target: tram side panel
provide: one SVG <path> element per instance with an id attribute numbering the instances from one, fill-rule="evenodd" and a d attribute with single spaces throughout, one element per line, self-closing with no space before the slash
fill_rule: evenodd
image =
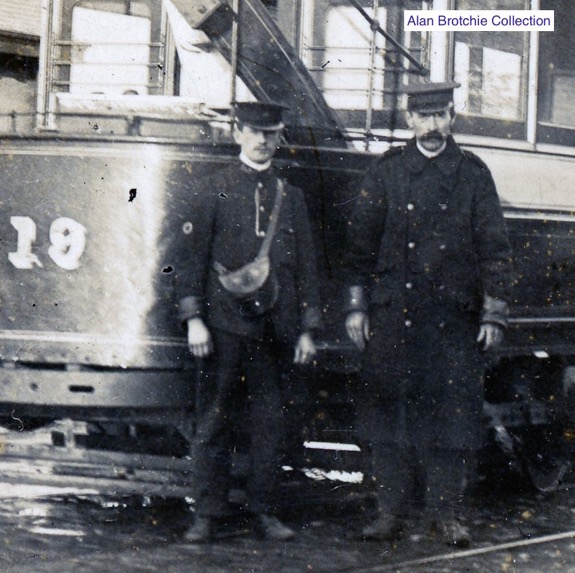
<path id="1" fill-rule="evenodd" d="M 178 323 L 173 281 L 174 214 L 182 210 L 190 174 L 187 162 L 167 159 L 159 146 L 74 143 L 63 144 L 39 140 L 31 144 L 5 145 L 0 161 L 3 177 L 2 208 L 0 216 L 0 404 L 9 410 L 11 404 L 33 405 L 37 408 L 57 406 L 92 408 L 102 407 L 177 408 L 193 403 L 193 386 L 190 382 L 190 359 L 182 329 Z M 203 170 L 195 166 L 194 176 Z"/>
<path id="2" fill-rule="evenodd" d="M 145 319 L 154 299 L 157 284 L 158 256 L 154 243 L 164 213 L 161 190 L 154 188 L 156 176 L 153 167 L 133 158 L 96 158 L 65 151 L 65 155 L 22 154 L 1 156 L 4 186 L 2 234 L 2 289 L 1 326 L 4 340 L 3 359 L 38 362 L 55 362 L 112 366 L 144 365 L 153 360 L 136 345 L 145 336 L 154 335 L 148 329 Z M 16 330 L 20 341 L 12 348 L 8 341 Z M 119 349 L 126 342 L 135 344 L 132 348 Z"/>
<path id="3" fill-rule="evenodd" d="M 510 323 L 504 346 L 499 353 L 500 363 L 493 371 L 490 384 L 486 388 L 493 399 L 542 405 L 546 415 L 538 422 L 545 423 L 570 414 L 566 411 L 564 378 L 575 358 L 575 225 L 573 194 L 575 186 L 575 158 L 556 153 L 524 152 L 508 150 L 484 149 L 477 151 L 490 167 L 503 203 L 513 249 L 516 282 L 511 306 Z M 527 426 L 536 420 L 527 418 L 516 421 Z"/>
<path id="4" fill-rule="evenodd" d="M 194 365 L 185 344 L 185 332 L 177 320 L 174 268 L 178 259 L 178 240 L 192 204 L 193 181 L 218 169 L 236 155 L 232 146 L 163 146 L 154 144 L 56 143 L 40 139 L 32 144 L 6 144 L 0 157 L 3 179 L 0 237 L 0 354 L 1 362 L 0 403 L 64 404 L 74 406 L 139 406 L 160 407 L 194 400 L 190 377 Z M 511 188 L 494 160 L 496 181 L 505 204 L 518 278 L 511 313 L 512 324 L 501 354 L 512 372 L 525 358 L 540 360 L 537 355 L 570 361 L 574 355 L 575 328 L 568 318 L 572 316 L 575 264 L 572 223 L 567 212 L 556 210 L 546 219 L 540 205 L 526 206 Z M 285 148 L 277 157 L 282 174 L 305 190 L 318 254 L 327 327 L 324 336 L 326 351 L 321 353 L 320 376 L 327 385 L 333 372 L 346 378 L 356 375 L 359 357 L 345 336 L 341 314 L 340 266 L 346 222 L 353 206 L 355 182 L 373 158 L 351 152 Z M 19 369 L 26 366 L 70 369 L 71 364 L 81 369 L 31 389 L 40 376 Z M 69 380 L 77 379 L 93 391 L 84 394 L 71 392 Z M 84 384 L 85 368 L 108 369 Z M 26 391 L 18 390 L 18 376 L 25 380 Z M 153 376 L 140 386 L 133 380 L 144 380 L 151 372 Z M 6 369 L 6 364 L 16 364 L 19 370 Z"/>

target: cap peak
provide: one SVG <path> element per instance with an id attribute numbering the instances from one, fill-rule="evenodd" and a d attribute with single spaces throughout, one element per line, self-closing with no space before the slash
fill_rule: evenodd
<path id="1" fill-rule="evenodd" d="M 409 111 L 437 111 L 447 108 L 453 101 L 453 90 L 461 86 L 458 82 L 451 81 L 443 82 L 419 82 L 411 84 L 402 90 L 408 95 L 408 104 L 407 106 Z"/>
<path id="2" fill-rule="evenodd" d="M 232 102 L 232 113 L 235 121 L 253 128 L 263 130 L 280 130 L 284 128 L 283 117 L 283 112 L 289 109 L 285 106 L 274 102 L 266 102 L 249 101 L 245 102 Z"/>

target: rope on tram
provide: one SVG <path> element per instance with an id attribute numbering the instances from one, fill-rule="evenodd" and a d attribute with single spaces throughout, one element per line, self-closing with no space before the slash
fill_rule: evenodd
<path id="1" fill-rule="evenodd" d="M 565 532 L 500 544 L 468 550 L 456 551 L 449 553 L 397 563 L 381 565 L 358 569 L 352 569 L 353 573 L 377 573 L 397 570 L 409 567 L 443 561 L 459 559 L 511 549 L 547 543 L 573 538 L 575 538 L 575 530 Z"/>

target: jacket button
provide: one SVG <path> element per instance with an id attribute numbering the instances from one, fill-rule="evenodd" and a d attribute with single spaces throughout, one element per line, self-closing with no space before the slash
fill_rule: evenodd
<path id="1" fill-rule="evenodd" d="M 193 230 L 193 226 L 192 222 L 188 221 L 186 221 L 183 225 L 182 230 L 184 234 L 188 235 L 192 234 Z"/>

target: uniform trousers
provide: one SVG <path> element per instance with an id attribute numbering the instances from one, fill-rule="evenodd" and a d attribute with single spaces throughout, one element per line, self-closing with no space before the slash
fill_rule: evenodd
<path id="1" fill-rule="evenodd" d="M 245 385 L 247 396 L 248 427 L 250 436 L 249 453 L 250 460 L 246 490 L 248 511 L 255 513 L 270 513 L 273 509 L 273 495 L 280 471 L 284 422 L 279 380 L 278 345 L 272 334 L 256 339 L 213 329 L 214 353 L 204 362 L 196 389 L 196 433 L 192 441 L 191 452 L 194 463 L 194 493 L 198 515 L 213 517 L 226 514 L 229 490 L 232 483 L 231 474 L 231 455 L 234 449 L 233 430 L 241 410 L 237 398 L 238 385 Z"/>
<path id="2" fill-rule="evenodd" d="M 382 514 L 405 517 L 426 515 L 430 519 L 437 522 L 454 518 L 459 514 L 466 485 L 469 466 L 473 463 L 472 452 L 462 450 L 405 448 L 395 447 L 391 445 L 372 442 L 370 446 L 371 460 L 371 480 L 377 495 L 379 510 Z"/>
<path id="3" fill-rule="evenodd" d="M 474 478 L 476 454 L 482 440 L 483 373 L 484 363 L 475 341 L 478 319 L 474 313 L 439 312 L 439 305 L 419 307 L 412 313 L 414 327 L 405 328 L 401 309 L 392 303 L 386 307 L 373 307 L 370 317 L 372 335 L 363 358 L 361 384 L 357 394 L 357 434 L 360 442 L 369 450 L 372 464 L 371 479 L 382 511 L 395 514 L 425 511 L 430 514 L 450 519 L 458 510 L 468 482 Z"/>

